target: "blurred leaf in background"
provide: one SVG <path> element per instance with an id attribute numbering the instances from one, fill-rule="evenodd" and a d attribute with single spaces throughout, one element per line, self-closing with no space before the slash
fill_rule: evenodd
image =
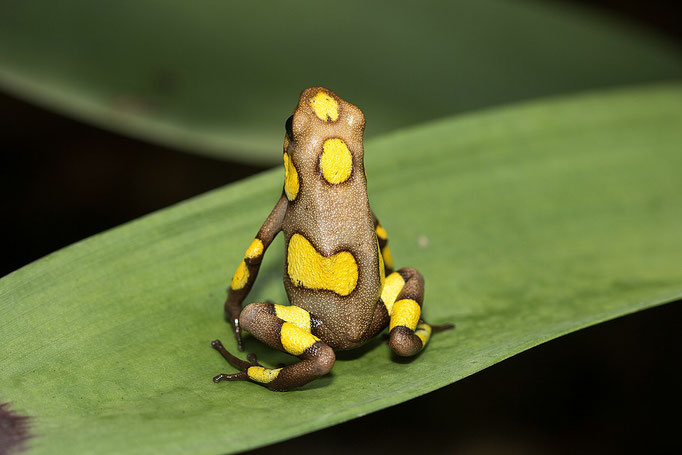
<path id="1" fill-rule="evenodd" d="M 567 4 L 534 1 L 484 0 L 411 2 L 367 1 L 240 2 L 236 1 L 122 0 L 107 3 L 87 0 L 43 1 L 0 1 L 0 87 L 9 92 L 108 129 L 188 150 L 249 162 L 268 163 L 279 162 L 283 122 L 303 87 L 326 85 L 362 107 L 368 119 L 367 137 L 408 125 L 467 110 L 530 97 L 621 84 L 682 77 L 682 60 L 678 51 L 664 41 L 619 22 Z"/>

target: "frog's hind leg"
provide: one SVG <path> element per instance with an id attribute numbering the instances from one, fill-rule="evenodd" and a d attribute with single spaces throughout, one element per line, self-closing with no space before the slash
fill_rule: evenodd
<path id="1" fill-rule="evenodd" d="M 214 379 L 215 383 L 224 380 L 250 380 L 262 384 L 271 390 L 285 390 L 303 385 L 328 373 L 334 365 L 335 355 L 332 348 L 312 333 L 316 327 L 316 319 L 306 311 L 294 306 L 275 305 L 271 303 L 252 303 L 243 309 L 239 321 L 240 325 L 258 339 L 270 346 L 298 357 L 299 361 L 291 365 L 275 369 L 264 368 L 257 363 L 255 357 L 249 356 L 249 362 L 236 358 L 215 342 L 211 345 L 216 349 L 233 365 L 241 370 L 239 373 L 218 375 Z"/>
<path id="2" fill-rule="evenodd" d="M 446 324 L 439 326 L 431 326 L 421 318 L 421 310 L 424 294 L 424 280 L 422 276 L 416 269 L 407 267 L 399 270 L 389 275 L 386 279 L 381 297 L 381 301 L 385 308 L 387 316 L 390 320 L 389 325 L 389 347 L 399 356 L 413 356 L 422 350 L 428 342 L 432 332 L 453 328 L 453 324 Z"/>

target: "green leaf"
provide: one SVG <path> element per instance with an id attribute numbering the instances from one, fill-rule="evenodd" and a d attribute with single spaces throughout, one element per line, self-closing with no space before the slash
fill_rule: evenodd
<path id="1" fill-rule="evenodd" d="M 682 179 L 678 178 L 682 163 L 682 83 L 535 102 L 441 121 L 369 141 L 365 149 L 372 206 L 388 229 L 397 266 L 417 266 L 426 277 L 425 315 L 434 323 L 455 322 L 456 330 L 437 334 L 424 352 L 411 361 L 396 361 L 379 337 L 358 352 L 341 353 L 331 374 L 293 392 L 275 393 L 248 382 L 214 384 L 211 379 L 216 373 L 233 371 L 208 344 L 219 337 L 234 351 L 235 344 L 221 313 L 225 286 L 249 243 L 280 193 L 284 172 L 275 170 L 196 198 L 65 248 L 0 280 L 0 380 L 3 400 L 11 401 L 16 411 L 36 417 L 32 453 L 126 453 L 130 452 L 197 453 L 234 452 L 302 434 L 395 404 L 456 381 L 535 345 L 592 324 L 682 297 Z M 247 300 L 287 302 L 281 280 L 283 253 L 281 240 L 268 251 L 257 286 Z M 246 346 L 269 365 L 292 359 L 248 338 Z"/>
<path id="2" fill-rule="evenodd" d="M 583 89 L 682 77 L 682 61 L 678 48 L 646 32 L 580 8 L 554 2 L 494 0 L 403 2 L 352 0 L 343 1 L 263 2 L 226 1 L 194 2 L 175 0 L 121 0 L 103 3 L 86 0 L 0 1 L 0 87 L 17 95 L 100 126 L 181 149 L 254 162 L 278 163 L 284 121 L 296 102 L 296 95 L 307 86 L 325 85 L 362 107 L 369 119 L 368 137 L 420 122 L 494 104 Z"/>

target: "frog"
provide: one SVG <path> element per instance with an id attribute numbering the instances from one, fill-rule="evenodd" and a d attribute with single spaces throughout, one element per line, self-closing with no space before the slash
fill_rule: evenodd
<path id="1" fill-rule="evenodd" d="M 236 337 L 238 350 L 243 352 L 242 331 L 246 331 L 266 345 L 299 358 L 294 364 L 270 368 L 261 365 L 254 354 L 248 354 L 244 360 L 230 353 L 218 339 L 210 344 L 239 372 L 218 374 L 213 382 L 244 380 L 260 384 L 273 391 L 283 391 L 302 386 L 330 372 L 336 360 L 336 352 L 357 348 L 380 334 L 388 327 L 388 345 L 395 355 L 403 357 L 415 356 L 424 349 L 433 333 L 453 328 L 453 324 L 431 325 L 423 319 L 424 278 L 416 268 L 404 267 L 395 272 L 387 232 L 371 209 L 368 197 L 363 144 L 365 117 L 361 110 L 325 87 L 311 87 L 302 92 L 292 115 L 286 120 L 283 150 L 284 182 L 281 195 L 246 251 L 232 278 L 224 306 L 224 314 Z M 285 252 L 283 280 L 289 305 L 264 301 L 242 305 L 256 279 L 265 252 L 280 232 L 284 234 Z"/>

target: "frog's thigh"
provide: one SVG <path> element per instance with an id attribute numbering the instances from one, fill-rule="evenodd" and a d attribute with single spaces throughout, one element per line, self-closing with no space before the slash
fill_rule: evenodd
<path id="1" fill-rule="evenodd" d="M 431 334 L 431 327 L 421 317 L 421 309 L 424 293 L 424 281 L 422 276 L 416 269 L 407 267 L 391 274 L 386 279 L 381 299 L 390 318 L 389 329 L 389 346 L 397 355 L 407 356 L 416 355 L 427 343 Z"/>
<path id="2" fill-rule="evenodd" d="M 301 386 L 329 372 L 335 363 L 335 355 L 333 349 L 310 331 L 314 328 L 316 319 L 306 311 L 297 307 L 276 305 L 269 303 L 252 303 L 243 309 L 240 318 L 240 325 L 258 339 L 270 346 L 298 357 L 300 361 L 280 369 L 260 369 L 257 376 L 248 375 L 251 380 L 262 383 L 268 388 L 276 390 L 284 390 L 294 387 Z"/>

